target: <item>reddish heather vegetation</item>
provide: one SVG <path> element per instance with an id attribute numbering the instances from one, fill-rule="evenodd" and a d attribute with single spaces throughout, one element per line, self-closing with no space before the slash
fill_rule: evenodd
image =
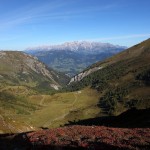
<path id="1" fill-rule="evenodd" d="M 64 150 L 69 149 L 67 150 L 75 149 L 79 149 L 100 150 L 114 150 L 118 149 L 118 150 L 122 149 L 127 150 L 149 150 L 150 148 L 150 128 L 135 128 L 131 129 L 123 128 L 112 128 L 101 126 L 68 126 L 70 127 L 65 127 L 61 128 L 46 130 L 42 130 L 35 132 L 26 133 L 19 135 L 15 136 L 13 140 L 16 144 L 17 145 L 12 148 L 21 148 L 21 144 L 24 149 L 51 149 Z"/>

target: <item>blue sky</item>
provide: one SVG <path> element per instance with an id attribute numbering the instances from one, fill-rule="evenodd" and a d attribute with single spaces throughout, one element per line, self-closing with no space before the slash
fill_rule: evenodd
<path id="1" fill-rule="evenodd" d="M 0 49 L 23 50 L 28 47 L 43 45 L 59 44 L 64 42 L 73 41 L 80 41 L 84 40 L 88 41 L 92 41 L 109 42 L 109 43 L 127 46 L 131 46 L 146 39 L 150 37 L 150 0 L 0 0 Z"/>

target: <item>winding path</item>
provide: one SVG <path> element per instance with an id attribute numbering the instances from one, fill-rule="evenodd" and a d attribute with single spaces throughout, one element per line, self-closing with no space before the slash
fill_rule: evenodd
<path id="1" fill-rule="evenodd" d="M 49 126 L 55 121 L 64 119 L 70 112 L 71 111 L 74 109 L 73 106 L 77 101 L 77 94 L 80 94 L 76 92 L 77 93 L 73 93 L 75 99 L 74 100 L 72 104 L 67 104 L 72 106 L 72 108 L 66 113 L 65 113 L 62 115 L 52 120 L 45 121 L 47 122 L 45 123 L 44 123 L 43 127 L 48 127 Z M 65 110 L 64 109 L 64 111 L 65 111 Z"/>
<path id="2" fill-rule="evenodd" d="M 42 95 L 42 100 L 41 98 L 40 105 L 43 106 L 44 106 L 43 103 L 45 99 L 45 95 Z"/>

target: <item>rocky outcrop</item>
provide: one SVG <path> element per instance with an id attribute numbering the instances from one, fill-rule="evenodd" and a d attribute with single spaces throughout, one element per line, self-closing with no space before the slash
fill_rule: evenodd
<path id="1" fill-rule="evenodd" d="M 86 71 L 80 73 L 72 78 L 71 79 L 69 83 L 70 84 L 74 82 L 76 82 L 80 81 L 85 77 L 92 73 L 97 71 L 103 68 L 102 66 L 98 66 L 100 67 L 95 67 Z"/>

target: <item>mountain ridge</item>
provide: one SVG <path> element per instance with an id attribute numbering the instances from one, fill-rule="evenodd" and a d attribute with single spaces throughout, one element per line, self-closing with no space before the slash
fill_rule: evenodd
<path id="1" fill-rule="evenodd" d="M 81 52 L 79 51 L 84 51 L 88 52 L 93 51 L 102 52 L 102 51 L 116 48 L 121 49 L 125 49 L 128 47 L 124 46 L 114 45 L 109 43 L 95 42 L 83 41 L 79 42 L 81 41 L 75 41 L 73 42 L 66 42 L 62 44 L 55 45 L 51 45 L 30 47 L 24 50 L 24 51 L 33 50 L 37 50 L 35 51 L 42 50 L 47 50 L 45 51 L 53 50 L 51 51 L 56 50 L 63 50 L 76 51 Z"/>

